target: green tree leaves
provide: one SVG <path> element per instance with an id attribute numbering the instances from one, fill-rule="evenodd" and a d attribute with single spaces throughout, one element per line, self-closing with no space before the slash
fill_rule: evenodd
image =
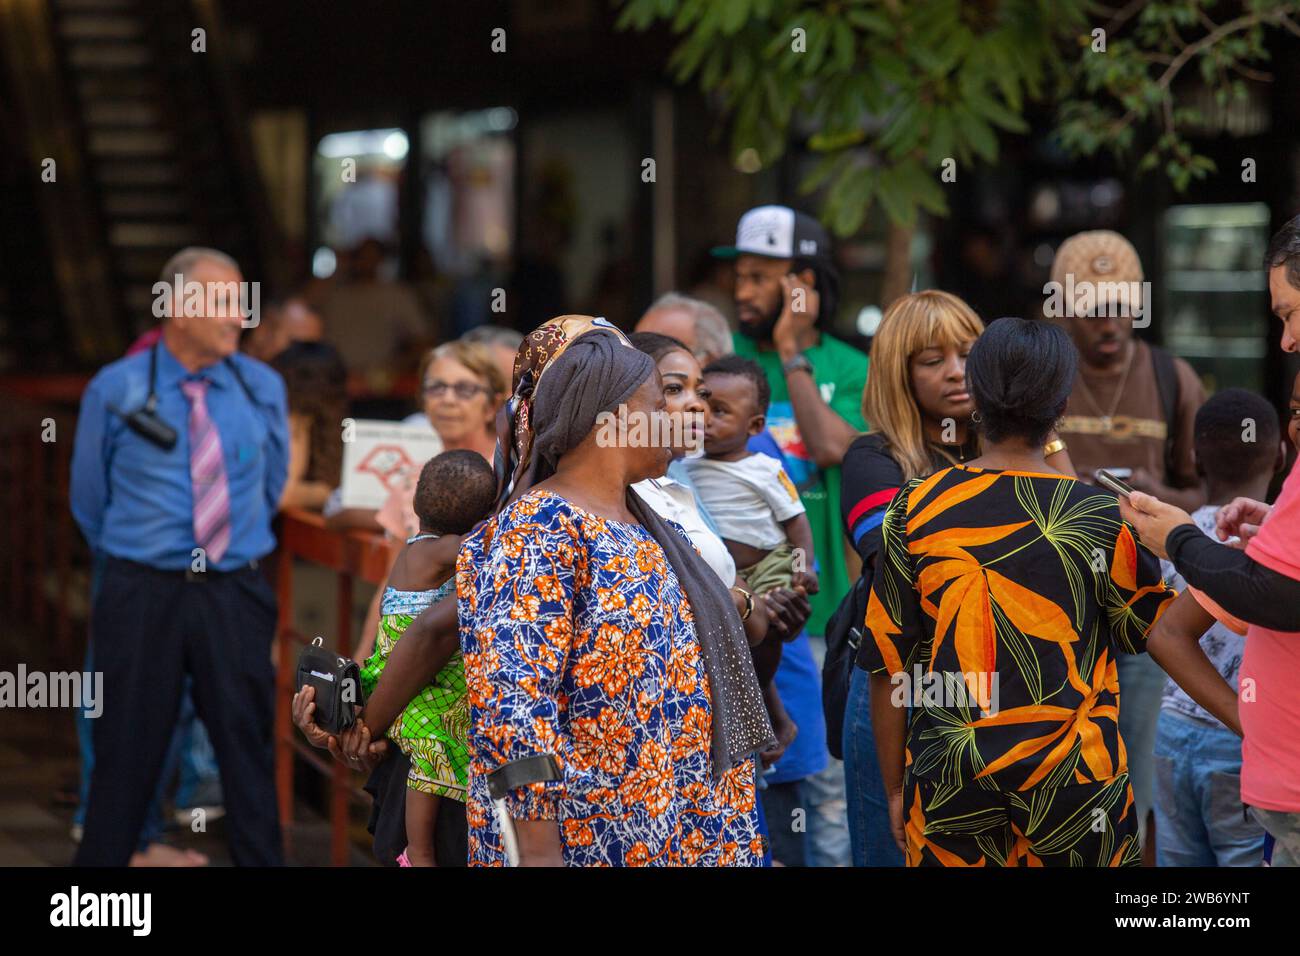
<path id="1" fill-rule="evenodd" d="M 1105 54 L 1092 53 L 1087 46 L 1059 103 L 1057 136 L 1066 148 L 1085 157 L 1104 148 L 1124 157 L 1141 142 L 1145 151 L 1136 164 L 1138 172 L 1161 171 L 1178 191 L 1215 172 L 1214 162 L 1196 152 L 1185 131 L 1203 120 L 1198 110 L 1177 103 L 1193 75 L 1212 92 L 1219 106 L 1248 98 L 1244 78 L 1262 82 L 1269 77 L 1256 68 L 1269 58 L 1265 44 L 1266 28 L 1284 28 L 1300 36 L 1300 7 L 1292 0 L 1250 0 L 1235 7 L 1238 15 L 1217 21 L 1210 17 L 1220 6 L 1232 13 L 1232 5 L 1213 4 L 1206 0 L 1149 0 L 1126 22 L 1114 24 L 1123 34 L 1110 37 Z"/>
<path id="2" fill-rule="evenodd" d="M 825 156 L 801 185 L 807 191 L 825 187 L 824 219 L 839 234 L 854 232 L 877 201 L 894 224 L 911 227 L 920 211 L 948 214 L 941 169 L 997 162 L 1001 134 L 1026 132 L 1025 103 L 1045 99 L 1057 104 L 1058 139 L 1067 150 L 1085 157 L 1105 148 L 1124 155 L 1143 141 L 1138 170 L 1162 171 L 1178 189 L 1214 171 L 1213 163 L 1190 148 L 1182 129 L 1198 120 L 1195 110 L 1177 103 L 1175 81 L 1184 70 L 1213 88 L 1222 102 L 1245 95 L 1244 81 L 1262 79 L 1254 65 L 1266 59 L 1266 28 L 1285 28 L 1300 35 L 1294 0 L 1245 0 L 1235 18 L 1216 23 L 1209 15 L 1224 5 L 1205 0 L 1160 0 L 1106 7 L 1084 0 L 620 0 L 619 27 L 641 30 L 663 21 L 681 38 L 668 65 L 678 82 L 694 82 L 717 98 L 729 117 L 733 156 L 752 148 L 766 166 L 780 157 L 797 131 L 812 130 L 806 145 Z"/>

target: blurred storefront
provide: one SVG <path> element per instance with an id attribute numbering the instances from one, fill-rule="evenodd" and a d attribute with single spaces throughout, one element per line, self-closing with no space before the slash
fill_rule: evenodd
<path id="1" fill-rule="evenodd" d="M 1154 298 L 1151 326 L 1139 334 L 1187 359 L 1202 376 L 1209 391 L 1234 385 L 1260 391 L 1283 408 L 1299 362 L 1277 348 L 1278 324 L 1270 314 L 1263 255 L 1270 235 L 1300 210 L 1300 100 L 1293 94 L 1300 82 L 1294 37 L 1277 37 L 1272 84 L 1247 83 L 1248 100 L 1223 109 L 1206 90 L 1194 87 L 1184 94 L 1201 109 L 1205 122 L 1190 132 L 1196 149 L 1214 160 L 1217 170 L 1179 195 L 1161 173 L 1134 174 L 1139 152 L 1121 164 L 1108 155 L 1084 162 L 1065 156 L 1052 141 L 1050 115 L 1035 116 L 1030 135 L 1007 139 L 997 167 L 978 169 L 947 189 L 953 216 L 931 223 L 933 282 L 966 298 L 986 320 L 1003 315 L 1041 316 L 1042 293 L 1056 248 L 1069 234 L 1088 229 L 1113 229 L 1126 235 L 1138 249 Z"/>
<path id="2" fill-rule="evenodd" d="M 50 229 L 68 210 L 29 185 L 12 190 L 4 242 L 29 279 L 0 289 L 9 368 L 23 348 L 41 351 L 46 367 L 88 370 L 107 360 L 151 323 L 141 290 L 177 242 L 202 241 L 231 246 L 274 296 L 304 288 L 319 296 L 346 273 L 357 246 L 368 237 L 381 246 L 380 276 L 409 288 L 422 313 L 422 338 L 435 342 L 487 321 L 525 329 L 559 311 L 593 311 L 626 326 L 661 291 L 678 287 L 728 306 L 730 276 L 707 251 L 730 237 L 739 212 L 758 202 L 791 202 L 815 213 L 821 197 L 797 191 L 815 155 L 800 141 L 771 169 L 729 154 L 727 134 L 710 103 L 693 88 L 673 86 L 664 69 L 674 41 L 666 32 L 624 33 L 615 29 L 616 9 L 601 0 L 496 0 L 458 6 L 378 0 L 367 5 L 215 0 L 176 3 L 167 17 L 137 0 L 121 0 L 114 37 L 95 36 L 73 0 L 59 0 L 47 15 L 74 136 L 84 142 L 95 174 L 78 233 Z M 1177 196 L 1160 176 L 1136 177 L 1130 161 L 1069 159 L 1052 143 L 1050 115 L 1031 115 L 1031 134 L 1006 139 L 996 166 L 960 170 L 957 182 L 945 185 L 952 216 L 922 221 L 910 245 L 915 286 L 948 288 L 966 297 L 987 320 L 1003 314 L 1037 315 L 1053 251 L 1066 236 L 1081 229 L 1115 228 L 1135 241 L 1158 296 L 1150 335 L 1192 361 L 1211 387 L 1240 383 L 1279 398 L 1288 369 L 1273 347 L 1257 255 L 1270 232 L 1300 206 L 1299 65 L 1293 37 L 1278 38 L 1273 84 L 1249 84 L 1250 101 L 1222 110 L 1207 95 L 1197 146 L 1217 160 L 1218 172 Z M 839 242 L 843 294 L 835 330 L 865 347 L 880 315 L 888 229 L 875 209 L 857 235 Z M 96 83 L 113 93 L 154 90 L 138 108 L 132 140 L 117 129 L 132 116 L 104 111 Z M 64 261 L 99 263 L 100 295 L 93 284 L 70 303 L 63 289 Z M 200 14 L 212 30 L 206 61 L 166 39 Z M 201 175 L 201 183 L 169 208 L 146 172 L 163 182 Z M 128 166 L 94 163 L 100 149 L 153 150 Z M 239 128 L 214 140 L 198 131 L 237 111 Z M 109 193 L 112 175 L 142 183 L 134 193 Z M 22 164 L 0 165 L 6 183 L 21 187 Z M 27 243 L 14 239 L 19 219 L 32 220 Z M 14 322 L 17 313 L 42 316 L 37 323 Z M 1254 161 L 1250 182 L 1241 173 L 1244 158 Z M 18 62 L 0 73 L 11 86 Z M 183 71 L 205 73 L 181 84 Z"/>

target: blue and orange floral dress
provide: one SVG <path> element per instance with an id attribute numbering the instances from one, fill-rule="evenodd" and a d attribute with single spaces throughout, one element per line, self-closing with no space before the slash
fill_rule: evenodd
<path id="1" fill-rule="evenodd" d="M 753 761 L 746 761 L 716 778 L 711 774 L 711 705 L 708 682 L 688 602 L 661 548 L 643 527 L 593 516 L 551 491 L 531 491 L 467 537 L 458 556 L 457 583 L 460 634 L 470 708 L 469 864 L 503 865 L 505 856 L 485 777 L 502 764 L 538 754 L 554 754 L 563 765 L 563 779 L 519 789 L 506 796 L 511 818 L 557 821 L 566 866 L 667 865 L 761 865 L 762 849 L 755 802 Z"/>

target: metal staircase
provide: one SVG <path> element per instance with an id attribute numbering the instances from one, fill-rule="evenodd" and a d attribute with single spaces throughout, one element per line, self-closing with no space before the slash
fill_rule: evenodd
<path id="1" fill-rule="evenodd" d="M 211 0 L 48 0 L 0 0 L 0 57 L 8 60 L 11 84 L 23 102 L 21 136 L 30 151 L 45 149 L 58 160 L 60 197 L 41 195 L 55 187 L 44 184 L 38 190 L 49 233 L 59 229 L 74 215 L 79 221 L 77 241 L 52 250 L 75 363 L 93 365 L 116 356 L 131 339 L 154 324 L 152 287 L 166 258 L 184 245 L 199 244 L 220 248 L 240 261 L 246 279 L 278 280 L 277 246 L 243 119 L 230 86 L 216 6 Z M 206 52 L 192 51 L 194 29 L 206 30 Z M 95 288 L 95 303 L 78 302 L 85 294 L 72 283 Z"/>

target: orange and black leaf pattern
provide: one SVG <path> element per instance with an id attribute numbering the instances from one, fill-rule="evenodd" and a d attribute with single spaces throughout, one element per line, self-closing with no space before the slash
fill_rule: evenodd
<path id="1" fill-rule="evenodd" d="M 470 865 L 503 865 L 504 851 L 486 786 L 486 775 L 502 764 L 537 754 L 554 754 L 563 764 L 563 779 L 518 790 L 506 797 L 511 818 L 557 820 L 565 864 L 576 866 L 643 865 L 760 865 L 763 851 L 757 825 L 754 765 L 750 760 L 715 778 L 711 771 L 712 711 L 703 661 L 685 596 L 658 543 L 640 526 L 598 518 L 548 491 L 531 491 L 464 540 L 458 563 L 457 585 L 461 641 L 471 713 L 468 815 Z"/>
<path id="2" fill-rule="evenodd" d="M 935 825 L 937 808 L 971 790 L 981 794 L 1024 795 L 1031 807 L 1041 791 L 1109 785 L 1126 776 L 1125 754 L 1118 730 L 1119 692 L 1115 654 L 1144 652 L 1146 635 L 1173 595 L 1161 580 L 1157 558 L 1141 546 L 1121 520 L 1115 499 L 1065 476 L 981 470 L 958 465 L 910 483 L 893 499 L 882 524 L 882 548 L 866 615 L 872 669 L 909 690 L 908 776 L 938 788 L 928 802 L 913 801 L 906 812 L 910 862 L 919 862 Z M 1020 826 L 1015 835 L 982 825 L 983 810 L 974 819 L 948 826 L 972 827 L 980 853 L 947 860 L 954 865 L 1034 865 L 1034 827 Z M 1116 844 L 1107 848 L 1116 859 L 1126 859 L 1129 851 Z M 942 862 L 951 851 L 939 849 L 925 859 Z M 1058 863 L 1071 857 L 1054 851 L 1044 854 Z"/>
<path id="3" fill-rule="evenodd" d="M 1140 865 L 1141 857 L 1131 790 L 1126 772 L 1105 782 L 1063 787 L 1037 787 L 1023 794 L 948 785 L 910 775 L 904 795 L 904 818 L 907 847 L 906 864 L 912 866 L 977 867 L 1107 867 Z"/>

